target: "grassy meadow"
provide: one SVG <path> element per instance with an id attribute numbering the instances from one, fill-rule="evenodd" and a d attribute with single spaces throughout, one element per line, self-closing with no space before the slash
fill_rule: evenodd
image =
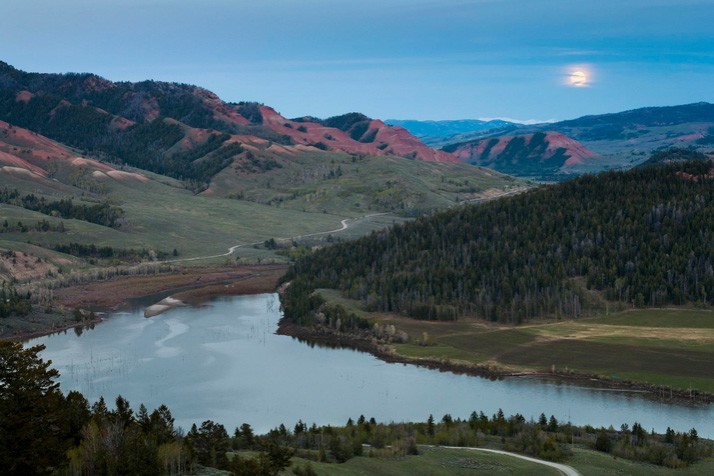
<path id="1" fill-rule="evenodd" d="M 112 179 L 105 175 L 85 177 L 79 188 L 72 185 L 72 171 L 64 165 L 52 180 L 0 174 L 0 186 L 57 200 L 65 198 L 89 205 L 106 202 L 121 208 L 125 212 L 118 228 L 111 228 L 79 220 L 64 219 L 65 232 L 11 231 L 0 236 L 8 245 L 6 249 L 17 250 L 20 243 L 31 243 L 50 249 L 59 244 L 78 243 L 127 249 L 148 249 L 169 254 L 176 248 L 180 259 L 223 254 L 234 245 L 243 245 L 228 261 L 223 257 L 185 264 L 221 265 L 239 258 L 249 261 L 286 261 L 272 250 L 252 245 L 273 238 L 281 244 L 296 236 L 302 244 L 312 245 L 335 239 L 352 239 L 405 220 L 421 211 L 448 207 L 464 201 L 486 197 L 523 186 L 523 182 L 494 172 L 462 164 L 439 164 L 394 157 L 354 157 L 342 154 L 329 154 L 273 152 L 272 148 L 261 153 L 279 164 L 276 168 L 248 174 L 237 163 L 215 176 L 209 189 L 197 196 L 177 180 L 139 170 L 144 179 Z M 55 226 L 61 219 L 6 204 L 0 204 L 0 222 L 6 220 L 13 225 L 19 222 L 31 226 L 45 219 Z M 348 219 L 348 228 L 340 231 L 343 219 Z"/>
<path id="2" fill-rule="evenodd" d="M 382 323 L 392 324 L 409 335 L 409 343 L 392 345 L 397 354 L 413 358 L 446 359 L 490 366 L 508 371 L 552 371 L 591 374 L 686 389 L 691 388 L 714 393 L 711 365 L 714 360 L 714 311 L 698 309 L 648 309 L 628 310 L 598 317 L 559 321 L 535 322 L 515 326 L 494 324 L 474 318 L 464 318 L 454 322 L 421 321 L 393 314 L 369 313 L 361 310 L 359 302 L 342 297 L 338 291 L 321 289 L 319 293 L 331 303 L 339 304 L 363 317 Z"/>
<path id="3" fill-rule="evenodd" d="M 227 168 L 213 179 L 211 190 L 221 196 L 240 197 L 246 200 L 294 210 L 334 213 L 356 216 L 383 211 L 413 214 L 417 211 L 427 211 L 449 207 L 455 204 L 487 196 L 497 190 L 508 190 L 524 186 L 525 182 L 490 170 L 459 163 L 437 163 L 394 157 L 352 156 L 344 154 L 320 154 L 308 153 L 291 155 L 272 153 L 272 157 L 282 166 L 260 174 L 241 174 L 232 167 Z M 261 155 L 271 157 L 271 150 L 262 150 Z"/>
<path id="4" fill-rule="evenodd" d="M 342 464 L 310 462 L 312 467 L 318 475 L 332 476 L 383 475 L 397 476 L 422 475 L 444 476 L 481 474 L 486 475 L 496 474 L 549 475 L 557 475 L 561 474 L 558 470 L 536 463 L 505 455 L 459 449 L 435 448 L 427 448 L 421 447 L 419 455 L 411 456 L 372 457 L 366 456 L 355 457 Z M 293 458 L 293 467 L 304 467 L 309 463 L 299 458 Z"/>
<path id="5" fill-rule="evenodd" d="M 526 461 L 510 456 L 464 449 L 454 449 L 439 447 L 419 447 L 420 455 L 396 456 L 381 455 L 376 450 L 372 456 L 354 457 L 344 463 L 324 463 L 293 457 L 291 467 L 283 474 L 291 474 L 290 469 L 305 470 L 309 465 L 318 476 L 345 476 L 370 475 L 398 476 L 425 475 L 431 476 L 512 474 L 531 475 L 557 475 L 561 474 L 558 470 L 536 463 Z M 673 469 L 615 457 L 608 454 L 576 446 L 572 449 L 572 456 L 561 462 L 588 476 L 605 476 L 618 475 L 641 476 L 694 475 L 708 475 L 714 473 L 714 459 L 710 457 L 685 468 Z M 197 474 L 212 475 L 226 475 L 231 473 L 204 468 Z M 239 452 L 241 457 L 253 457 L 252 452 Z"/>

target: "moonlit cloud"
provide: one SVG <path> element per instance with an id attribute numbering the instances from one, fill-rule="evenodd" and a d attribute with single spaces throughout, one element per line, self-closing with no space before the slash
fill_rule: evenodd
<path id="1" fill-rule="evenodd" d="M 587 88 L 592 86 L 595 82 L 595 69 L 592 65 L 584 64 L 573 64 L 575 65 L 570 65 L 564 68 L 562 76 L 561 84 L 569 87 L 578 88 Z"/>

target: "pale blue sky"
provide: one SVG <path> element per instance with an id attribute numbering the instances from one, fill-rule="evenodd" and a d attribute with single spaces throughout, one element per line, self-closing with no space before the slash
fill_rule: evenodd
<path id="1" fill-rule="evenodd" d="M 4 0 L 0 20 L 0 60 L 27 71 L 54 72 L 93 72 L 115 81 L 152 79 L 193 83 L 212 90 L 227 101 L 255 100 L 270 105 L 288 117 L 307 115 L 323 117 L 354 111 L 384 119 L 451 119 L 507 116 L 520 119 L 562 119 L 647 106 L 673 105 L 701 101 L 714 102 L 714 0 L 309 0 Z M 585 88 L 565 85 L 570 70 L 586 70 L 589 82 Z"/>

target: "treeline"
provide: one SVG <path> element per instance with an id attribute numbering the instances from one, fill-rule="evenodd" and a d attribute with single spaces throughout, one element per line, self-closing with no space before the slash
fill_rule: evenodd
<path id="1" fill-rule="evenodd" d="M 576 317 L 601 310 L 604 299 L 638 307 L 691 303 L 714 304 L 714 187 L 709 162 L 696 161 L 582 177 L 482 205 L 468 206 L 429 216 L 356 240 L 321 249 L 296 261 L 284 278 L 292 282 L 282 298 L 286 316 L 302 324 L 317 307 L 311 292 L 317 288 L 337 288 L 350 298 L 362 300 L 367 310 L 402 313 L 420 319 L 452 319 L 467 314 L 491 320 L 516 323 L 539 317 Z"/>
<path id="2" fill-rule="evenodd" d="M 32 307 L 30 302 L 31 296 L 29 291 L 24 294 L 20 294 L 11 283 L 8 283 L 3 280 L 0 286 L 0 318 L 6 318 L 12 315 L 24 316 L 30 313 Z"/>
<path id="3" fill-rule="evenodd" d="M 124 260 L 137 260 L 152 259 L 150 260 L 162 259 L 168 256 L 168 253 L 155 251 L 146 249 L 132 249 L 114 248 L 110 246 L 97 246 L 94 244 L 85 244 L 72 242 L 67 244 L 59 244 L 54 246 L 54 250 L 63 253 L 79 257 L 88 257 L 100 259 L 107 259 L 114 258 Z"/>
<path id="4" fill-rule="evenodd" d="M 15 224 L 10 223 L 6 218 L 0 228 L 0 233 L 18 232 L 25 233 L 30 231 L 45 232 L 55 232 L 62 233 L 66 231 L 63 223 L 61 220 L 58 224 L 51 224 L 48 220 L 44 219 L 37 221 L 34 225 L 30 224 L 26 224 L 21 221 L 19 221 Z"/>
<path id="5" fill-rule="evenodd" d="M 119 221 L 124 213 L 120 207 L 114 206 L 106 202 L 93 205 L 75 204 L 72 199 L 63 199 L 52 201 L 34 194 L 20 195 L 18 190 L 3 187 L 0 191 L 0 202 L 21 207 L 47 215 L 60 217 L 66 219 L 76 219 L 110 227 L 118 227 Z"/>
<path id="6" fill-rule="evenodd" d="M 468 419 L 455 418 L 447 414 L 437 421 L 430 414 L 426 422 L 394 423 L 385 424 L 376 422 L 374 418 L 366 419 L 362 414 L 355 422 L 351 417 L 343 427 L 308 425 L 299 420 L 292 431 L 281 425 L 261 437 L 250 436 L 248 424 L 236 429 L 230 443 L 233 450 L 258 449 L 271 445 L 284 448 L 283 452 L 292 450 L 294 455 L 310 461 L 342 463 L 356 456 L 401 457 L 420 454 L 420 446 L 496 447 L 550 461 L 563 461 L 572 455 L 571 446 L 576 445 L 609 453 L 619 457 L 672 468 L 682 468 L 712 455 L 711 441 L 700 441 L 695 428 L 685 432 L 676 432 L 668 428 L 665 435 L 648 432 L 636 421 L 632 426 L 622 424 L 619 431 L 612 428 L 579 427 L 542 414 L 537 420 L 528 420 L 518 413 L 509 417 L 500 409 L 490 417 L 482 412 L 472 412 Z M 292 469 L 297 474 L 309 473 L 304 466 Z M 227 438 L 222 447 L 229 447 Z"/>

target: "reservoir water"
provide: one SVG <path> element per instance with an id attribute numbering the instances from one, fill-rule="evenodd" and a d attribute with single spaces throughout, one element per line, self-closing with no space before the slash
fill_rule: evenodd
<path id="1" fill-rule="evenodd" d="M 702 437 L 714 438 L 714 405 L 686 406 L 650 400 L 637 393 L 611 391 L 531 378 L 492 380 L 431 370 L 409 365 L 385 363 L 368 354 L 347 349 L 312 347 L 292 338 L 273 334 L 281 316 L 277 294 L 221 298 L 199 308 L 177 308 L 147 320 L 141 311 L 113 314 L 95 327 L 79 333 L 72 331 L 34 339 L 26 345 L 46 344 L 42 357 L 51 360 L 60 373 L 61 390 L 80 390 L 92 403 L 103 395 L 110 408 L 119 393 L 129 401 L 135 411 L 143 402 L 150 411 L 163 403 L 169 407 L 177 423 L 186 430 L 208 418 L 224 425 L 231 435 L 235 427 L 247 421 L 260 433 L 283 423 L 290 429 L 299 419 L 307 423 L 340 425 L 361 415 L 381 421 L 425 421 L 431 413 L 438 420 L 446 413 L 466 419 L 474 409 L 492 416 L 500 407 L 506 415 L 518 413 L 535 420 L 542 412 L 561 421 L 619 428 L 624 423 L 639 422 L 645 429 L 663 432 L 668 426 L 680 432 L 695 427 Z"/>

